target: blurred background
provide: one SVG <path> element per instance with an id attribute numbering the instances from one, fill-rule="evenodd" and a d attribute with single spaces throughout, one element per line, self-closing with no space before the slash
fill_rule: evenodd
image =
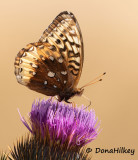
<path id="1" fill-rule="evenodd" d="M 93 149 L 92 155 L 94 160 L 116 160 L 137 159 L 138 139 L 138 115 L 137 117 L 138 111 L 138 0 L 87 0 L 83 1 L 77 0 L 76 1 L 72 0 L 67 1 L 61 0 L 56 1 L 42 0 L 37 1 L 35 0 L 11 0 L 0 1 L 0 86 L 0 92 L 1 90 L 0 101 L 0 151 L 8 151 L 8 145 L 12 147 L 18 138 L 24 136 L 28 131 L 21 122 L 17 109 L 17 107 L 27 120 L 30 111 L 32 103 L 36 98 L 49 98 L 44 95 L 36 93 L 17 83 L 14 73 L 14 59 L 19 50 L 26 46 L 28 43 L 37 41 L 40 37 L 42 33 L 57 15 L 62 11 L 67 10 L 74 13 L 81 27 L 84 43 L 85 54 L 83 72 L 78 87 L 80 87 L 93 79 L 97 76 L 106 71 L 108 73 L 103 77 L 103 81 L 86 88 L 84 93 L 92 102 L 90 109 L 94 109 L 99 120 L 101 120 L 101 128 L 104 128 L 96 140 L 88 145 Z M 125 154 L 100 154 L 102 153 L 97 154 L 94 152 L 95 148 L 100 148 L 111 149 L 115 147 L 124 147 L 136 150 L 135 155 Z M 88 105 L 88 101 L 82 97 L 75 97 L 72 101 L 77 102 L 75 103 Z"/>

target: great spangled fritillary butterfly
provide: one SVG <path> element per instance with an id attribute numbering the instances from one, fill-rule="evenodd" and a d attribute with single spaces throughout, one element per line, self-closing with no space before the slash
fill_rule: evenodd
<path id="1" fill-rule="evenodd" d="M 65 11 L 60 13 L 43 33 L 41 37 L 38 42 L 32 43 L 29 44 L 18 53 L 15 59 L 15 74 L 18 82 L 26 86 L 32 90 L 39 92 L 48 96 L 58 96 L 59 101 L 65 100 L 64 101 L 68 102 L 68 98 L 69 99 L 75 95 L 81 95 L 84 89 L 82 88 L 76 88 L 81 75 L 83 64 L 84 59 L 84 55 L 83 40 L 80 28 L 76 18 L 71 12 Z"/>

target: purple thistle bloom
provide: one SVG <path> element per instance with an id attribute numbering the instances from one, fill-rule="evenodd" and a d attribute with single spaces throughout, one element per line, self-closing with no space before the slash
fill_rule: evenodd
<path id="1" fill-rule="evenodd" d="M 93 110 L 88 111 L 84 110 L 85 106 L 78 107 L 74 107 L 73 104 L 66 104 L 63 102 L 59 102 L 55 100 L 53 101 L 50 99 L 46 100 L 42 100 L 42 101 L 38 100 L 32 104 L 32 108 L 30 114 L 30 122 L 31 128 L 24 118 L 20 114 L 21 120 L 23 123 L 33 135 L 41 134 L 41 138 L 46 139 L 49 135 L 49 140 L 51 141 L 55 141 L 61 145 L 65 145 L 66 143 L 66 149 L 76 148 L 80 149 L 80 148 L 93 140 L 97 137 L 100 123 L 97 124 L 97 118 L 95 118 L 95 111 Z"/>

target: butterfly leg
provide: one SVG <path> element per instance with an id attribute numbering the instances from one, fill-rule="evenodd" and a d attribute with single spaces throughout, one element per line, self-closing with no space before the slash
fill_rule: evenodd
<path id="1" fill-rule="evenodd" d="M 75 102 L 71 102 L 73 107 L 74 109 L 75 107 Z"/>
<path id="2" fill-rule="evenodd" d="M 76 127 L 78 125 L 77 122 L 77 118 L 78 114 L 75 115 L 76 111 L 75 113 L 75 106 L 76 108 L 75 102 L 71 102 L 73 107 L 74 112 L 73 110 L 74 114 L 74 119 L 76 123 Z M 77 143 L 77 142 L 76 141 L 76 143 Z"/>
<path id="3" fill-rule="evenodd" d="M 52 101 L 52 97 L 53 99 L 52 95 L 49 100 Z"/>
<path id="4" fill-rule="evenodd" d="M 56 109 L 54 114 L 54 118 L 55 117 L 57 110 L 59 103 L 58 105 L 59 102 L 57 100 Z"/>
<path id="5" fill-rule="evenodd" d="M 58 102 L 59 100 L 59 99 L 56 95 L 55 98 Z"/>
<path id="6" fill-rule="evenodd" d="M 84 108 L 83 110 L 84 110 L 91 106 L 91 100 L 83 94 L 82 93 L 82 97 L 83 97 L 89 101 L 89 105 Z"/>
<path id="7" fill-rule="evenodd" d="M 70 102 L 67 100 L 64 101 L 67 103 L 73 103 L 71 102 Z"/>
<path id="8" fill-rule="evenodd" d="M 91 105 L 91 100 L 89 104 L 89 105 L 84 108 L 83 110 L 84 110 L 90 107 Z"/>
<path id="9" fill-rule="evenodd" d="M 75 102 L 70 102 L 67 100 L 64 102 L 71 104 L 72 104 L 73 108 L 75 108 Z"/>
<path id="10" fill-rule="evenodd" d="M 69 102 L 72 104 L 73 108 L 74 111 L 76 106 L 75 103 L 76 102 Z M 75 115 L 75 110 L 74 113 L 74 118 L 77 126 L 77 119 L 76 116 L 78 115 Z"/>

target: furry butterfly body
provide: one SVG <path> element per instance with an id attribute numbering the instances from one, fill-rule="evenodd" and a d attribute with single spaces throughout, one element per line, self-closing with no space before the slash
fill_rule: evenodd
<path id="1" fill-rule="evenodd" d="M 48 96 L 58 96 L 59 101 L 65 100 L 64 101 L 68 102 L 68 98 L 69 99 L 75 95 L 81 95 L 83 91 L 83 88 L 77 88 L 78 83 L 81 75 L 83 65 L 84 57 L 84 53 L 83 40 L 80 28 L 76 18 L 71 12 L 64 11 L 60 13 L 43 33 L 41 37 L 38 42 L 32 43 L 29 44 L 18 53 L 15 59 L 15 73 L 17 80 L 20 84 L 24 85 L 33 90 Z"/>

